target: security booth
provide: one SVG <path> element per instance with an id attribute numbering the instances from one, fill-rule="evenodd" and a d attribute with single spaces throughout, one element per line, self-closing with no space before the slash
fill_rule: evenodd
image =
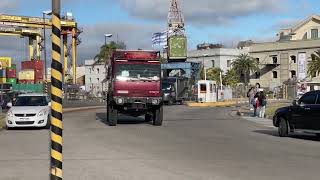
<path id="1" fill-rule="evenodd" d="M 198 89 L 198 102 L 204 103 L 211 102 L 217 102 L 217 83 L 214 81 L 206 80 L 205 80 L 198 81 L 198 85 L 197 83 Z"/>

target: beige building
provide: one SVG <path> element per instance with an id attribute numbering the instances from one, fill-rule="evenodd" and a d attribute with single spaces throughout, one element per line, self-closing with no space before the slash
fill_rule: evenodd
<path id="1" fill-rule="evenodd" d="M 250 84 L 260 83 L 265 88 L 270 88 L 271 90 L 276 87 L 283 85 L 283 83 L 289 80 L 296 79 L 301 82 L 320 84 L 320 77 L 308 77 L 307 70 L 308 63 L 311 59 L 311 54 L 320 49 L 320 41 L 319 37 L 320 23 L 320 16 L 311 16 L 311 17 L 291 29 L 281 30 L 280 40 L 276 42 L 260 43 L 252 44 L 249 48 L 249 52 L 250 56 L 255 58 L 259 62 L 261 71 L 251 75 Z"/>

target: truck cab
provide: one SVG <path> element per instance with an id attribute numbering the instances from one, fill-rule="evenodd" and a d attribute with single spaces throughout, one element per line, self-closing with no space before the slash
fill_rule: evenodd
<path id="1" fill-rule="evenodd" d="M 153 125 L 158 126 L 162 126 L 163 116 L 163 104 L 161 86 L 161 76 L 160 53 L 156 51 L 138 51 L 116 50 L 113 54 L 108 66 L 107 81 L 108 79 L 107 106 L 107 121 L 110 126 L 116 126 L 118 121 L 118 114 L 123 114 L 135 117 L 138 117 L 144 115 L 146 121 L 153 121 Z"/>

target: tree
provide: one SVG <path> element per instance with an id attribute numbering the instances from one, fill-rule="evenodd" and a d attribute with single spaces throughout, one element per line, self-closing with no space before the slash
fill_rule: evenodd
<path id="1" fill-rule="evenodd" d="M 255 72 L 259 70 L 259 66 L 258 62 L 255 59 L 251 57 L 247 54 L 242 54 L 237 57 L 237 58 L 232 64 L 233 70 L 238 74 L 239 74 L 244 77 L 244 81 L 245 85 L 247 85 L 249 81 L 249 77 L 252 72 Z"/>
<path id="2" fill-rule="evenodd" d="M 113 41 L 111 41 L 111 42 L 107 44 L 100 47 L 100 52 L 95 56 L 94 61 L 95 59 L 95 64 L 101 63 L 105 62 L 106 63 L 109 61 L 114 50 L 119 49 L 126 49 L 126 45 L 123 42 L 117 43 Z"/>
<path id="3" fill-rule="evenodd" d="M 314 75 L 319 75 L 320 73 L 320 50 L 316 51 L 313 55 L 312 53 L 311 58 L 312 60 L 309 62 L 308 67 L 308 74 L 312 77 L 316 76 Z"/>
<path id="4" fill-rule="evenodd" d="M 219 68 L 209 68 L 211 69 L 207 69 L 207 80 L 217 81 L 215 82 L 220 83 L 220 73 L 224 73 L 222 72 L 224 71 Z"/>
<path id="5" fill-rule="evenodd" d="M 239 83 L 240 83 L 240 78 L 236 71 L 233 69 L 232 69 L 228 71 L 224 77 L 224 81 L 223 79 L 225 85 L 228 85 L 234 87 Z"/>

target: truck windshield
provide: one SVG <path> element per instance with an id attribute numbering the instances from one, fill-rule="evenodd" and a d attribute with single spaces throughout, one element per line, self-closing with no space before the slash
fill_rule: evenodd
<path id="1" fill-rule="evenodd" d="M 116 76 L 117 80 L 153 80 L 157 81 L 160 80 L 160 67 L 159 65 L 139 64 L 118 64 L 116 67 Z"/>

